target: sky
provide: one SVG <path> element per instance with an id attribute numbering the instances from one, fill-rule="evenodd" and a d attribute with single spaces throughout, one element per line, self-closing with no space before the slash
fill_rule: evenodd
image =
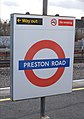
<path id="1" fill-rule="evenodd" d="M 4 20 L 9 19 L 10 19 L 10 14 L 15 13 L 21 13 L 25 14 L 26 12 L 30 12 L 30 14 L 38 14 L 42 15 L 43 4 L 43 0 L 0 0 L 0 18 Z M 48 0 L 48 11 L 47 9 L 48 13 L 46 14 L 50 15 L 54 15 L 59 14 L 61 16 L 72 16 L 78 18 L 76 19 L 81 19 L 82 16 L 84 16 L 84 0 Z"/>

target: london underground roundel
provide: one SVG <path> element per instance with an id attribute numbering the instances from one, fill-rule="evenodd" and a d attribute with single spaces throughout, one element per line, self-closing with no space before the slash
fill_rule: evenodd
<path id="1" fill-rule="evenodd" d="M 65 55 L 63 50 L 60 46 L 60 44 L 59 46 L 56 42 L 49 40 L 43 40 L 38 42 L 37 41 L 34 45 L 33 44 L 27 52 L 24 59 L 26 61 L 32 61 L 35 54 L 39 51 L 46 48 L 50 49 L 54 51 L 58 57 L 58 59 L 65 59 Z M 33 84 L 40 87 L 45 87 L 50 86 L 60 79 L 60 78 L 62 75 L 64 71 L 65 67 L 58 67 L 58 68 L 54 75 L 48 78 L 47 77 L 44 81 L 42 78 L 40 78 L 34 74 L 33 70 L 32 69 L 28 70 L 24 70 L 26 76 L 29 81 Z"/>

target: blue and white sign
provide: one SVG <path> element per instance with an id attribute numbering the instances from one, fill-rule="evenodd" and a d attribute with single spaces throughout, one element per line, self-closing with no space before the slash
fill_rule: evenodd
<path id="1" fill-rule="evenodd" d="M 53 59 L 39 60 L 20 60 L 19 63 L 19 70 L 26 70 L 37 69 L 41 69 L 52 68 L 65 67 L 69 67 L 70 65 L 70 58 L 67 58 L 63 59 Z"/>
<path id="2" fill-rule="evenodd" d="M 54 95 L 59 94 L 68 93 L 72 91 L 73 68 L 74 47 L 75 22 L 75 18 L 71 17 L 63 17 L 57 16 L 59 17 L 50 16 L 26 15 L 16 14 L 12 14 L 11 17 L 11 44 L 12 44 L 11 51 L 11 84 L 12 82 L 11 91 L 11 96 L 12 100 L 16 100 L 32 98 L 39 97 Z M 53 25 L 52 22 L 54 20 L 56 21 Z M 68 24 L 70 23 L 74 23 L 72 25 Z"/>

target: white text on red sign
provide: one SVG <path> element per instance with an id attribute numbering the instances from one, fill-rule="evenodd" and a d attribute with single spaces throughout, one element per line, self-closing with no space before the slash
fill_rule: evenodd
<path id="1" fill-rule="evenodd" d="M 60 19 L 58 21 L 58 25 L 61 26 L 73 26 L 73 20 Z"/>

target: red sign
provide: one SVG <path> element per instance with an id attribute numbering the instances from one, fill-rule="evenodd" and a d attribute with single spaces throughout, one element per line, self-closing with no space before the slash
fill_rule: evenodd
<path id="1" fill-rule="evenodd" d="M 61 19 L 59 19 L 58 22 L 58 26 L 73 26 L 73 20 Z"/>

